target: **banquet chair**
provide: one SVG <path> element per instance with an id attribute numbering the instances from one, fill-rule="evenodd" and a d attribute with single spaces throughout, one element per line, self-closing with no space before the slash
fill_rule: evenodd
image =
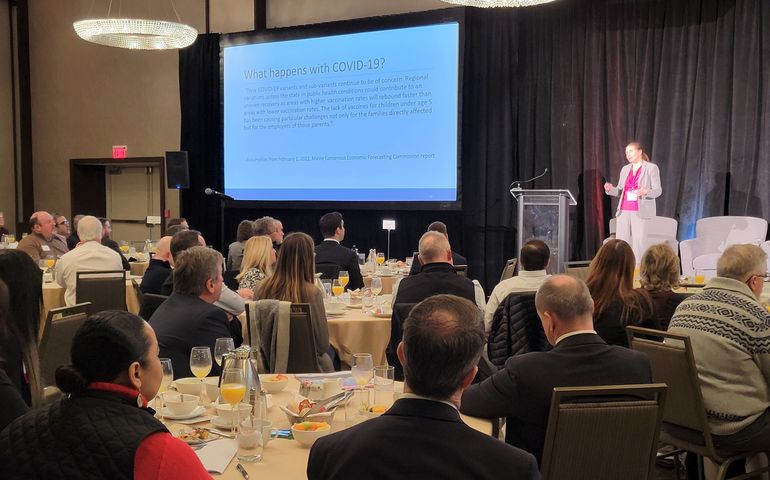
<path id="1" fill-rule="evenodd" d="M 513 292 L 503 299 L 494 314 L 487 341 L 486 350 L 489 361 L 499 370 L 503 367 L 508 358 L 520 354 L 537 351 L 546 351 L 550 349 L 539 317 L 535 307 L 535 292 Z"/>
<path id="2" fill-rule="evenodd" d="M 575 278 L 585 281 L 588 277 L 590 273 L 590 269 L 591 260 L 586 260 L 584 261 L 576 261 L 564 262 L 565 270 L 565 274 L 569 275 Z"/>
<path id="3" fill-rule="evenodd" d="M 43 324 L 40 327 L 38 338 L 38 347 L 39 349 L 43 341 L 43 340 L 50 330 L 50 326 L 53 322 L 65 317 L 81 313 L 87 314 L 87 311 L 90 305 L 87 301 L 85 303 L 49 309 Z"/>
<path id="4" fill-rule="evenodd" d="M 238 270 L 227 270 L 223 272 L 223 281 L 227 287 L 234 291 L 238 291 L 238 281 L 235 277 L 241 272 Z"/>
<path id="5" fill-rule="evenodd" d="M 328 279 L 333 280 L 338 278 L 341 269 L 339 265 L 335 263 L 325 262 L 315 263 L 315 269 L 316 273 L 320 273 L 322 279 Z"/>
<path id="6" fill-rule="evenodd" d="M 247 335 L 249 343 L 258 350 L 258 367 L 261 373 L 303 373 L 320 372 L 313 329 L 310 305 L 305 303 L 290 303 L 267 299 L 247 303 L 246 313 L 247 323 Z M 281 303 L 289 305 L 288 319 L 288 325 L 280 325 L 281 317 L 279 311 Z"/>
<path id="7" fill-rule="evenodd" d="M 50 326 L 46 330 L 40 343 L 39 353 L 43 385 L 55 385 L 55 372 L 58 367 L 62 365 L 66 365 L 70 363 L 70 349 L 74 335 L 87 318 L 87 314 L 82 311 L 84 305 L 77 305 L 69 308 L 77 307 L 78 312 L 70 314 L 51 322 Z"/>
<path id="8" fill-rule="evenodd" d="M 507 279 L 512 278 L 515 271 L 516 266 L 517 262 L 517 258 L 513 258 L 507 260 L 505 265 L 501 273 L 500 282 Z"/>
<path id="9" fill-rule="evenodd" d="M 719 466 L 717 480 L 725 479 L 729 466 L 737 461 L 744 460 L 760 452 L 746 452 L 738 453 L 718 450 L 714 445 L 704 403 L 696 366 L 692 351 L 692 345 L 689 336 L 638 327 L 628 326 L 627 330 L 629 345 L 632 349 L 645 353 L 649 359 L 652 369 L 653 381 L 668 384 L 668 400 L 664 409 L 660 440 L 677 448 L 673 453 L 687 451 L 709 459 Z M 763 467 L 750 473 L 770 472 L 770 467 Z M 702 463 L 698 462 L 699 470 Z M 703 478 L 700 472 L 698 478 Z"/>
<path id="10" fill-rule="evenodd" d="M 403 336 L 403 324 L 416 303 L 398 303 L 393 306 L 393 312 L 391 316 L 391 333 L 389 343 L 386 352 L 386 357 L 389 365 L 394 366 L 394 378 L 398 381 L 403 381 L 404 377 L 403 371 L 403 367 L 396 353 L 397 348 Z"/>
<path id="11" fill-rule="evenodd" d="M 91 302 L 90 308 L 88 312 L 89 315 L 106 310 L 127 310 L 126 301 L 126 271 L 122 270 L 114 271 L 76 272 L 76 303 Z"/>
<path id="12" fill-rule="evenodd" d="M 146 320 L 149 320 L 160 305 L 169 297 L 164 295 L 152 294 L 148 293 L 143 295 L 143 299 L 140 306 L 139 316 Z"/>
<path id="13" fill-rule="evenodd" d="M 467 278 L 468 276 L 468 265 L 454 265 L 454 267 L 455 273 L 459 275 Z"/>
<path id="14" fill-rule="evenodd" d="M 579 387 L 554 387 L 545 439 L 543 455 L 540 467 L 543 480 L 652 480 L 656 478 L 655 462 L 659 433 L 666 397 L 667 385 L 659 384 Z"/>

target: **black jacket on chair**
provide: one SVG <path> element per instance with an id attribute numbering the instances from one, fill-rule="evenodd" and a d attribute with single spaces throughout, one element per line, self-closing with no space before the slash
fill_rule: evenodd
<path id="1" fill-rule="evenodd" d="M 642 353 L 622 347 L 608 345 L 595 333 L 581 333 L 563 339 L 548 352 L 533 352 L 511 357 L 507 360 L 503 369 L 484 381 L 465 390 L 461 403 L 461 411 L 467 415 L 490 418 L 507 417 L 506 428 L 506 442 L 532 453 L 540 460 L 542 455 L 552 395 L 554 387 L 616 385 L 652 383 L 651 368 L 647 356 Z"/>
<path id="2" fill-rule="evenodd" d="M 333 263 L 339 265 L 341 270 L 347 270 L 349 274 L 349 282 L 347 286 L 348 291 L 364 287 L 363 279 L 361 274 L 357 256 L 353 251 L 333 240 L 325 240 L 315 247 L 315 263 Z"/>
<path id="3" fill-rule="evenodd" d="M 515 292 L 508 295 L 498 307 L 494 314 L 490 333 L 488 338 L 487 351 L 489 360 L 499 369 L 503 367 L 509 357 L 523 353 L 547 351 L 550 347 L 535 307 L 535 292 Z"/>

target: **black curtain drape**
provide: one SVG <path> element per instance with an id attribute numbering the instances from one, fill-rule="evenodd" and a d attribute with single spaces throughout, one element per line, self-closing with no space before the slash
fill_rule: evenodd
<path id="1" fill-rule="evenodd" d="M 748 215 L 766 218 L 770 209 L 766 187 L 770 182 L 770 163 L 765 160 L 770 141 L 770 4 L 762 0 L 564 0 L 522 9 L 466 9 L 462 102 L 462 212 L 344 211 L 350 246 L 386 248 L 381 218 L 396 217 L 400 228 L 394 233 L 390 256 L 403 257 L 415 249 L 418 238 L 430 221 L 438 219 L 448 222 L 453 247 L 468 257 L 472 276 L 480 279 L 489 292 L 494 285 L 506 258 L 515 257 L 515 205 L 507 190 L 512 181 L 531 177 L 548 167 L 551 173 L 533 184 L 537 188 L 568 188 L 578 195 L 579 205 L 572 210 L 572 259 L 590 259 L 607 233 L 607 222 L 613 213 L 609 198 L 602 192 L 603 181 L 617 182 L 626 144 L 637 139 L 662 171 L 663 194 L 658 200 L 658 214 L 679 220 L 679 239 L 692 238 L 696 219 L 718 215 Z M 180 56 L 180 81 L 182 100 L 182 143 L 199 172 L 190 172 L 194 187 L 183 196 L 183 211 L 198 227 L 217 226 L 216 202 L 203 197 L 201 187 L 221 183 L 219 88 L 219 59 L 215 36 L 205 36 Z M 319 211 L 229 209 L 225 231 L 233 238 L 238 220 L 269 214 L 282 219 L 287 230 L 302 230 L 316 234 Z"/>

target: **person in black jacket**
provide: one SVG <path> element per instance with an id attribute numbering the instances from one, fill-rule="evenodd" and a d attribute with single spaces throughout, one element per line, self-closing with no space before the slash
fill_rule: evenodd
<path id="1" fill-rule="evenodd" d="M 405 368 L 404 394 L 381 416 L 317 440 L 310 451 L 307 471 L 308 479 L 354 478 L 403 479 L 405 475 L 414 478 L 452 478 L 496 480 L 503 477 L 527 480 L 540 479 L 535 459 L 529 454 L 473 429 L 463 423 L 457 410 L 462 392 L 473 381 L 484 344 L 484 335 L 480 320 L 480 313 L 471 301 L 450 295 L 440 295 L 429 298 L 414 307 L 405 323 L 403 339 L 398 348 L 398 355 Z"/>
<path id="2" fill-rule="evenodd" d="M 535 302 L 547 339 L 555 347 L 547 352 L 533 352 L 511 357 L 507 360 L 503 369 L 484 381 L 467 389 L 462 396 L 461 411 L 468 415 L 491 418 L 506 417 L 506 442 L 532 453 L 540 460 L 542 456 L 552 394 L 555 387 L 637 384 L 651 383 L 651 368 L 648 358 L 642 353 L 621 347 L 608 345 L 593 329 L 593 302 L 587 287 L 581 280 L 565 275 L 556 275 L 546 280 L 537 292 Z"/>
<path id="3" fill-rule="evenodd" d="M 440 221 L 434 221 L 428 226 L 427 231 L 435 231 L 443 234 L 448 239 L 448 231 L 446 226 L 447 225 Z M 420 273 L 422 265 L 419 261 L 418 254 L 414 254 L 411 267 L 408 275 L 414 275 Z M 468 261 L 465 257 L 454 251 L 452 251 L 452 265 L 468 265 Z"/>
<path id="4" fill-rule="evenodd" d="M 170 249 L 170 245 L 172 237 L 168 236 L 164 236 L 158 241 L 157 250 L 154 256 L 150 259 L 148 268 L 144 273 L 140 287 L 142 292 L 159 295 L 162 294 L 162 287 L 164 283 L 172 273 L 172 258 Z"/>
<path id="5" fill-rule="evenodd" d="M 349 274 L 349 282 L 346 289 L 353 290 L 364 287 L 363 279 L 361 274 L 357 255 L 351 250 L 339 243 L 345 238 L 345 229 L 343 217 L 339 212 L 331 212 L 322 216 L 319 223 L 321 232 L 325 240 L 315 247 L 315 263 L 331 263 L 339 265 L 341 270 L 346 270 Z"/>
<path id="6" fill-rule="evenodd" d="M 105 246 L 119 253 L 122 263 L 123 269 L 130 272 L 130 265 L 128 261 L 121 251 L 119 245 L 115 240 L 111 239 L 112 228 L 111 227 L 111 223 L 109 219 L 104 217 L 99 217 L 99 219 L 102 223 L 103 227 L 103 231 L 101 243 Z"/>

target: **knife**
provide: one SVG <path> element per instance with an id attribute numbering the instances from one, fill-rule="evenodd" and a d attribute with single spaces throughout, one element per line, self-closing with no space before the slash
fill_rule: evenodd
<path id="1" fill-rule="evenodd" d="M 239 463 L 236 466 L 236 468 L 240 474 L 245 478 L 243 479 L 249 480 L 249 476 L 247 472 L 243 466 Z"/>

